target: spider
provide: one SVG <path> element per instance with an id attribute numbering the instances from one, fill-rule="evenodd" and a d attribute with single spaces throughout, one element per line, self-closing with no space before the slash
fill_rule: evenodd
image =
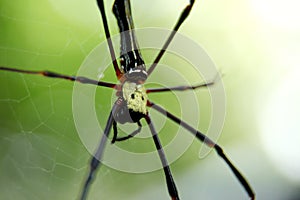
<path id="1" fill-rule="evenodd" d="M 89 190 L 97 169 L 101 166 L 101 159 L 112 128 L 113 131 L 112 143 L 123 141 L 133 137 L 140 132 L 142 127 L 141 120 L 145 120 L 149 128 L 163 168 L 169 195 L 172 200 L 179 200 L 179 194 L 163 149 L 156 130 L 149 115 L 147 107 L 151 107 L 166 117 L 189 131 L 199 140 L 215 150 L 220 157 L 224 160 L 247 193 L 251 200 L 256 198 L 254 192 L 245 178 L 231 162 L 227 157 L 220 146 L 202 133 L 194 128 L 184 121 L 148 99 L 147 93 L 154 92 L 178 91 L 193 90 L 211 85 L 215 82 L 209 82 L 193 86 L 182 86 L 167 88 L 145 89 L 144 84 L 147 79 L 155 69 L 178 30 L 189 14 L 194 4 L 194 0 L 190 0 L 189 4 L 184 8 L 171 33 L 151 66 L 147 70 L 143 59 L 139 50 L 135 35 L 133 19 L 131 13 L 130 0 L 115 0 L 113 7 L 113 12 L 117 20 L 120 33 L 121 33 L 121 54 L 119 58 L 120 62 L 118 64 L 110 35 L 103 0 L 97 0 L 97 4 L 101 14 L 105 33 L 115 73 L 120 83 L 116 84 L 93 80 L 86 77 L 65 75 L 47 71 L 35 71 L 4 67 L 0 67 L 0 70 L 29 74 L 39 75 L 52 78 L 64 79 L 77 82 L 111 88 L 116 90 L 117 99 L 114 104 L 110 112 L 103 135 L 97 148 L 89 164 L 89 170 L 83 184 L 80 199 L 83 200 L 87 198 Z M 128 123 L 136 123 L 138 128 L 129 135 L 122 137 L 118 137 L 117 123 L 121 124 Z"/>

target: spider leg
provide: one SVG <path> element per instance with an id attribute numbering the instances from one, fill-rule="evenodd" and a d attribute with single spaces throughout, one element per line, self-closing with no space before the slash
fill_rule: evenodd
<path id="1" fill-rule="evenodd" d="M 118 132 L 117 128 L 117 124 L 115 120 L 113 122 L 113 138 L 111 142 L 111 144 L 115 143 L 115 142 L 117 138 Z"/>
<path id="2" fill-rule="evenodd" d="M 85 200 L 87 196 L 88 192 L 89 189 L 95 175 L 96 171 L 101 165 L 101 160 L 104 149 L 107 142 L 110 131 L 112 127 L 113 121 L 114 123 L 113 114 L 117 108 L 117 104 L 115 104 L 111 112 L 110 113 L 104 132 L 97 149 L 95 153 L 90 162 L 90 166 L 88 174 L 84 183 L 81 195 L 81 200 Z"/>
<path id="3" fill-rule="evenodd" d="M 224 160 L 240 183 L 246 191 L 250 199 L 254 200 L 255 198 L 255 194 L 251 187 L 244 176 L 239 171 L 228 158 L 225 154 L 223 150 L 219 145 L 215 143 L 209 138 L 199 131 L 195 129 L 179 118 L 164 109 L 156 104 L 152 102 L 148 101 L 147 106 L 151 107 L 153 108 L 173 121 L 186 129 L 196 136 L 200 141 L 204 143 L 208 146 L 214 148 L 219 156 Z"/>
<path id="4" fill-rule="evenodd" d="M 159 139 L 156 131 L 151 121 L 151 119 L 149 115 L 148 114 L 145 118 L 152 134 L 153 139 L 157 150 L 162 164 L 163 166 L 164 171 L 167 184 L 169 194 L 172 200 L 179 200 L 179 198 L 175 183 L 167 160 L 163 149 Z"/>
<path id="5" fill-rule="evenodd" d="M 110 52 L 114 68 L 117 78 L 120 79 L 122 75 L 122 72 L 121 72 L 117 62 L 113 45 L 111 39 L 110 32 L 109 30 L 106 16 L 105 11 L 103 0 L 97 0 L 97 4 L 102 17 L 103 26 L 105 31 L 107 42 Z"/>
<path id="6" fill-rule="evenodd" d="M 212 86 L 216 81 L 220 79 L 219 73 L 217 73 L 213 79 L 205 83 L 203 83 L 193 86 L 178 86 L 167 88 L 153 88 L 147 89 L 146 93 L 154 93 L 170 91 L 182 91 L 191 90 L 200 89 L 200 88 Z"/>
<path id="7" fill-rule="evenodd" d="M 4 67 L 0 67 L 0 70 L 14 72 L 28 74 L 38 75 L 47 77 L 52 78 L 64 79 L 67 80 L 79 82 L 85 84 L 89 84 L 101 86 L 105 87 L 114 88 L 116 87 L 116 84 L 109 83 L 105 82 L 98 81 L 84 77 L 80 76 L 72 76 L 60 74 L 54 72 L 46 71 L 37 71 L 25 70 L 10 68 Z"/>
<path id="8" fill-rule="evenodd" d="M 155 68 L 164 54 L 169 45 L 174 37 L 176 33 L 182 24 L 188 16 L 193 6 L 194 2 L 194 0 L 190 0 L 190 1 L 189 5 L 187 5 L 181 14 L 177 22 L 167 40 L 164 44 L 162 48 L 159 53 L 155 59 L 153 63 L 150 67 L 147 72 L 148 74 L 148 76 L 152 73 Z"/>
<path id="9" fill-rule="evenodd" d="M 116 122 L 116 127 L 114 127 L 114 136 L 111 142 L 112 144 L 116 142 L 127 140 L 130 138 L 134 137 L 137 134 L 141 132 L 142 128 L 142 124 L 138 121 L 137 123 L 138 125 L 138 129 L 137 129 L 130 134 L 126 136 L 122 137 L 119 137 L 118 139 L 117 134 L 117 124 Z"/>
<path id="10" fill-rule="evenodd" d="M 170 91 L 178 91 L 193 90 L 201 88 L 210 86 L 214 84 L 214 81 L 210 81 L 212 82 L 203 83 L 198 85 L 192 86 L 179 86 L 167 88 L 153 88 L 147 89 L 146 93 L 154 93 Z"/>

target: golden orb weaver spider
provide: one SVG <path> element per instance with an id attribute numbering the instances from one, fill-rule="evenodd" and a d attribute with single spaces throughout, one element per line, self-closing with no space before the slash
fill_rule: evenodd
<path id="1" fill-rule="evenodd" d="M 251 199 L 255 198 L 254 192 L 244 177 L 230 161 L 223 152 L 222 148 L 217 144 L 200 132 L 192 127 L 184 121 L 174 115 L 148 99 L 147 93 L 154 92 L 177 91 L 192 90 L 213 84 L 213 82 L 191 86 L 183 86 L 168 88 L 146 89 L 143 84 L 151 74 L 163 56 L 165 52 L 175 35 L 177 31 L 188 16 L 194 4 L 194 0 L 190 0 L 190 4 L 185 7 L 171 33 L 152 65 L 147 70 L 142 57 L 139 51 L 134 32 L 134 28 L 129 0 L 115 0 L 113 7 L 113 12 L 117 20 L 120 31 L 125 33 L 121 35 L 121 46 L 120 67 L 117 61 L 113 45 L 110 39 L 110 34 L 104 8 L 104 4 L 102 0 L 97 0 L 97 2 L 102 18 L 107 41 L 116 75 L 119 81 L 118 84 L 109 83 L 100 81 L 96 81 L 85 77 L 80 77 L 70 76 L 48 71 L 37 71 L 23 70 L 5 67 L 0 67 L 0 70 L 29 74 L 41 75 L 47 77 L 63 79 L 80 82 L 86 84 L 91 84 L 116 89 L 118 98 L 113 107 L 110 113 L 103 136 L 97 149 L 90 162 L 90 168 L 83 187 L 81 195 L 82 200 L 87 198 L 89 189 L 96 171 L 102 163 L 100 162 L 109 134 L 113 128 L 113 136 L 112 143 L 129 139 L 137 134 L 141 131 L 141 125 L 140 120 L 145 119 L 149 127 L 164 170 L 168 191 L 172 200 L 179 200 L 179 195 L 170 169 L 161 144 L 154 126 L 151 122 L 151 118 L 148 113 L 147 107 L 151 107 L 171 120 L 191 132 L 198 139 L 210 147 L 214 148 L 219 156 L 225 161 L 248 194 Z M 138 129 L 134 131 L 126 137 L 118 137 L 117 127 L 117 123 L 137 123 Z"/>

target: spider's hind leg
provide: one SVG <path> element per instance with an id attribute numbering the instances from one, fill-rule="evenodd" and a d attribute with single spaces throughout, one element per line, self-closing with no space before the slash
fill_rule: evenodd
<path id="1" fill-rule="evenodd" d="M 111 142 L 112 144 L 116 142 L 117 141 L 123 141 L 129 139 L 133 137 L 137 134 L 140 133 L 142 126 L 139 120 L 137 123 L 138 125 L 138 129 L 137 129 L 130 134 L 126 136 L 122 137 L 117 137 L 118 133 L 117 126 L 117 124 L 114 120 L 113 126 L 114 134 L 113 138 Z"/>

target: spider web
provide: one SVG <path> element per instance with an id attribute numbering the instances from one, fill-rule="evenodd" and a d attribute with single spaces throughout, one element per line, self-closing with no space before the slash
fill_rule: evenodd
<path id="1" fill-rule="evenodd" d="M 90 155 L 82 144 L 76 132 L 72 114 L 72 92 L 73 84 L 63 80 L 56 80 L 42 77 L 4 72 L 0 73 L 0 146 L 1 151 L 0 171 L 0 199 L 77 199 L 83 178 L 86 172 Z M 99 41 L 105 39 L 99 24 L 100 20 L 94 1 L 74 4 L 69 14 L 67 7 L 69 1 L 18 1 L 2 0 L 0 12 L 0 26 L 5 28 L 0 30 L 0 62 L 1 66 L 13 67 L 31 70 L 48 70 L 71 75 L 75 74 L 83 60 Z M 154 172 L 152 177 L 122 173 L 103 166 L 99 171 L 91 195 L 91 199 L 101 196 L 102 199 L 134 199 L 138 189 L 141 193 L 151 185 L 153 180 L 159 181 L 162 186 L 159 193 L 162 198 L 168 198 L 163 177 L 161 172 Z M 197 157 L 197 153 L 192 153 L 191 157 Z M 103 78 L 112 81 L 111 77 Z M 110 6 L 113 2 L 105 2 Z M 75 9 L 78 13 L 72 13 Z M 75 18 L 65 16 L 77 16 Z M 102 123 L 105 123 L 105 116 Z M 116 187 L 119 192 L 115 192 Z M 115 28 L 115 25 L 109 25 Z"/>
<path id="2" fill-rule="evenodd" d="M 90 155 L 82 144 L 76 132 L 72 114 L 72 92 L 73 84 L 66 81 L 56 80 L 33 76 L 4 72 L 0 72 L 0 199 L 34 199 L 76 199 L 80 190 L 82 181 L 85 175 Z M 98 12 L 94 1 L 46 0 L 42 1 L 30 0 L 0 0 L 0 65 L 3 66 L 37 70 L 50 70 L 71 75 L 76 73 L 83 60 L 95 45 L 104 40 Z M 196 159 L 199 147 L 194 145 L 186 154 L 172 168 L 182 199 L 248 199 L 241 188 L 238 193 L 239 186 L 224 165 L 215 155 L 202 162 Z M 168 199 L 163 173 L 159 171 L 140 175 L 122 173 L 103 166 L 98 172 L 90 194 L 91 199 Z M 235 158 L 240 169 L 248 176 L 257 182 L 253 185 L 262 199 L 284 199 L 291 190 L 298 191 L 299 185 L 288 182 L 272 170 L 274 166 L 266 164 L 268 159 L 259 149 L 256 141 L 251 144 L 247 141 L 231 148 L 226 148 L 227 153 Z M 201 16 L 193 16 L 181 31 L 190 25 L 195 30 L 192 37 L 199 35 L 203 36 L 206 28 L 206 37 L 213 42 L 214 51 L 220 51 L 217 44 L 221 41 L 229 42 L 216 25 L 229 30 L 227 20 L 221 20 L 220 16 L 227 16 L 224 10 L 230 11 L 230 16 L 234 16 L 234 22 L 243 22 L 236 19 L 236 14 L 242 13 L 244 9 L 236 9 L 238 4 L 245 4 L 245 2 L 232 1 L 228 4 L 211 1 L 204 1 L 206 6 L 198 6 Z M 147 15 L 142 11 L 140 16 L 135 18 L 136 27 L 151 26 L 157 26 L 159 21 L 162 27 L 171 27 L 178 14 L 184 5 L 174 5 L 175 0 L 163 1 L 162 6 L 153 6 L 156 0 L 148 1 L 135 1 L 143 10 L 147 10 Z M 237 41 L 234 46 L 241 48 L 242 38 L 249 29 L 249 25 L 243 25 L 242 35 L 238 26 L 229 32 L 225 31 L 231 39 Z M 225 53 L 227 45 L 223 45 L 222 54 L 218 59 L 229 63 L 226 56 L 234 57 L 238 55 L 240 60 L 235 65 L 240 69 L 244 60 L 242 51 L 237 54 Z M 113 1 L 105 1 L 110 27 L 114 27 L 113 32 L 117 32 L 115 22 L 109 11 Z M 244 72 L 244 76 L 237 76 L 232 79 L 242 79 L 251 75 L 250 70 Z M 248 48 L 258 44 L 251 39 L 245 43 Z M 254 165 L 248 158 L 252 158 L 254 154 L 258 164 Z M 253 63 L 248 61 L 249 69 L 253 67 L 257 60 Z M 238 126 L 250 127 L 247 121 Z M 240 131 L 232 131 L 232 136 L 236 137 Z M 199 163 L 187 169 L 187 164 Z M 257 51 L 246 50 L 253 55 Z M 257 82 L 251 89 L 256 91 Z M 210 13 L 211 18 L 202 17 Z M 262 180 L 267 177 L 273 177 L 268 180 Z M 168 17 L 172 21 L 164 21 Z M 255 131 L 248 131 L 251 135 Z M 205 28 L 198 24 L 204 24 Z M 110 77 L 104 77 L 111 81 Z M 270 69 L 274 68 L 273 63 Z M 244 164 L 239 163 L 244 160 Z"/>
<path id="3" fill-rule="evenodd" d="M 72 115 L 72 83 L 64 81 L 12 73 L 1 72 L 0 85 L 0 142 L 1 146 L 0 177 L 0 199 L 77 199 L 81 186 L 81 182 L 86 172 L 89 155 L 76 133 Z M 83 23 L 76 24 L 57 14 L 56 9 L 53 4 L 59 2 L 41 1 L 13 1 L 1 1 L 0 20 L 1 27 L 0 34 L 0 58 L 2 66 L 14 67 L 35 70 L 49 70 L 70 75 L 75 74 L 82 61 L 88 53 L 99 40 L 100 29 L 90 28 L 90 23 L 99 28 L 98 14 L 94 3 L 89 3 L 85 8 L 96 11 L 91 16 L 86 12 L 87 19 L 96 19 L 89 23 Z M 114 174 L 108 169 L 104 167 L 99 172 L 107 181 L 99 192 L 106 190 L 116 181 L 120 180 L 122 175 L 113 178 Z M 78 27 L 88 25 L 85 30 Z"/>

